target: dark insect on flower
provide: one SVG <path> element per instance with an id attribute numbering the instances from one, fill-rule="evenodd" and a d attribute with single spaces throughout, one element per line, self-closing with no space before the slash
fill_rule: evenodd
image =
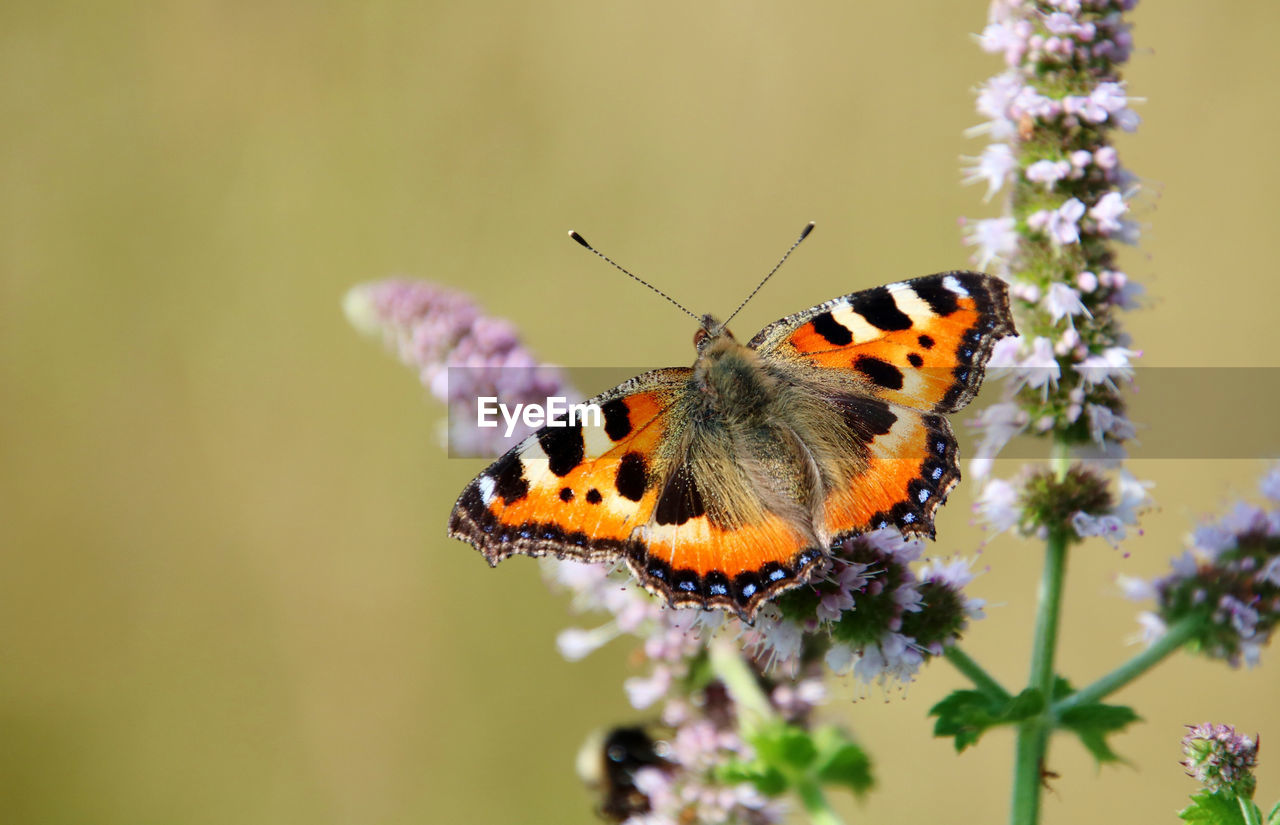
<path id="1" fill-rule="evenodd" d="M 636 773 L 645 768 L 667 769 L 670 763 L 659 754 L 661 747 L 641 726 L 616 727 L 603 736 L 603 742 L 594 737 L 586 745 L 580 759 L 580 771 L 587 782 L 597 787 L 602 795 L 599 811 L 604 818 L 616 822 L 622 822 L 636 815 L 648 813 L 651 809 L 650 799 L 636 784 Z"/>

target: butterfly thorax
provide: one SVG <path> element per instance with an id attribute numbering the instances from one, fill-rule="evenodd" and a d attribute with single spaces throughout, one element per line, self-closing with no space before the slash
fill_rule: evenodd
<path id="1" fill-rule="evenodd" d="M 699 355 L 694 365 L 692 380 L 707 404 L 723 414 L 736 419 L 750 419 L 764 414 L 771 399 L 776 397 L 777 379 L 766 370 L 757 351 L 741 344 L 724 326 L 716 324 L 716 331 L 698 342 Z"/>

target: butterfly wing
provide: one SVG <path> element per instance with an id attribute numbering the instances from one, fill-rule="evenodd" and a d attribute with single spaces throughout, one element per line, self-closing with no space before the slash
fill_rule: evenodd
<path id="1" fill-rule="evenodd" d="M 450 517 L 449 535 L 472 543 L 493 566 L 514 554 L 566 557 L 584 561 L 614 560 L 638 553 L 633 531 L 650 518 L 657 496 L 648 482 L 650 467 L 669 433 L 671 419 L 667 413 L 691 374 L 688 368 L 671 368 L 644 373 L 589 401 L 602 409 L 602 420 L 595 426 L 544 427 L 507 452 L 472 481 L 461 494 Z"/>
<path id="2" fill-rule="evenodd" d="M 844 374 L 870 394 L 893 403 L 937 413 L 953 413 L 968 404 L 980 387 L 986 363 L 996 340 L 1015 331 L 1008 304 L 1007 285 L 997 278 L 974 272 L 946 272 L 879 287 L 838 298 L 775 322 L 756 335 L 749 345 L 765 354 Z"/>
<path id="3" fill-rule="evenodd" d="M 473 544 L 492 565 L 515 554 L 595 561 L 624 561 L 642 585 L 675 606 L 723 607 L 751 617 L 763 600 L 801 581 L 822 556 L 821 543 L 777 501 L 771 501 L 760 479 L 767 474 L 755 449 L 744 451 L 725 427 L 691 424 L 690 368 L 673 368 L 646 373 L 590 401 L 603 410 L 602 426 L 544 427 L 492 464 L 464 489 L 450 517 L 450 535 Z M 780 466 L 796 463 L 777 456 Z"/>
<path id="4" fill-rule="evenodd" d="M 854 438 L 846 451 L 822 453 L 823 464 L 833 465 L 829 475 L 845 481 L 827 492 L 824 526 L 835 539 L 885 526 L 932 537 L 934 512 L 960 478 L 955 436 L 944 415 L 964 407 L 977 393 L 995 340 L 1015 332 L 1008 304 L 1007 287 L 1000 279 L 973 272 L 947 272 L 843 296 L 781 320 L 762 330 L 750 344 L 796 382 L 807 384 L 813 394 L 825 398 Z"/>

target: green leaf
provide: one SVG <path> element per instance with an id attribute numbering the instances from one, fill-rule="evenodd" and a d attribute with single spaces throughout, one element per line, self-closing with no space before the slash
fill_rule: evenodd
<path id="1" fill-rule="evenodd" d="M 1015 723 L 1042 713 L 1045 705 L 1043 697 L 1039 691 L 1029 688 L 1015 696 L 1005 699 L 977 690 L 956 690 L 931 708 L 928 714 L 939 717 L 935 723 L 934 735 L 940 737 L 954 737 L 956 750 L 961 751 L 977 741 L 987 729 L 1000 725 Z"/>
<path id="2" fill-rule="evenodd" d="M 755 749 L 759 760 L 768 765 L 784 769 L 804 769 L 813 763 L 818 752 L 811 735 L 806 731 L 794 726 L 779 723 L 765 727 L 749 738 L 752 745 Z"/>
<path id="3" fill-rule="evenodd" d="M 1280 802 L 1277 802 L 1276 804 L 1267 815 L 1266 825 L 1280 825 Z"/>
<path id="4" fill-rule="evenodd" d="M 778 769 L 756 761 L 749 763 L 732 762 L 719 768 L 715 772 L 718 778 L 727 783 L 750 783 L 760 792 L 766 796 L 775 797 L 784 794 L 789 788 L 788 778 Z"/>
<path id="5" fill-rule="evenodd" d="M 812 774 L 820 783 L 845 788 L 860 796 L 872 787 L 874 782 L 871 772 L 871 758 L 852 738 L 849 733 L 838 727 L 827 725 L 813 731 L 812 740 L 817 748 L 818 753 Z"/>
<path id="6" fill-rule="evenodd" d="M 871 789 L 874 783 L 871 771 L 871 760 L 862 748 L 851 742 L 847 742 L 827 757 L 820 764 L 817 771 L 818 779 L 824 784 L 841 786 L 848 789 L 858 796 Z"/>
<path id="7" fill-rule="evenodd" d="M 1196 825 L 1245 825 L 1245 818 L 1234 796 L 1204 790 L 1191 797 L 1192 804 L 1178 813 L 1181 819 Z"/>
<path id="8" fill-rule="evenodd" d="M 1106 736 L 1120 731 L 1140 718 L 1130 707 L 1092 703 L 1074 707 L 1063 713 L 1058 720 L 1062 727 L 1072 730 L 1099 763 L 1121 761 L 1120 757 L 1113 751 L 1106 740 Z"/>

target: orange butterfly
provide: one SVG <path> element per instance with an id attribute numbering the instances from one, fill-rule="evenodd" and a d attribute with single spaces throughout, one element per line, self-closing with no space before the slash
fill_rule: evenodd
<path id="1" fill-rule="evenodd" d="M 804 583 L 834 545 L 854 534 L 885 527 L 933 537 L 933 514 L 959 479 L 956 441 L 945 415 L 963 408 L 977 393 L 995 340 L 1014 333 L 1005 283 L 985 274 L 958 271 L 925 276 L 840 297 L 772 323 L 744 345 L 708 314 L 693 339 L 698 353 L 692 367 L 659 369 L 642 374 L 590 400 L 604 413 L 600 425 L 546 426 L 499 458 L 464 489 L 451 515 L 448 534 L 473 544 L 492 565 L 515 554 L 595 561 L 624 561 L 643 586 L 673 605 L 727 608 L 750 622 L 764 600 Z"/>

